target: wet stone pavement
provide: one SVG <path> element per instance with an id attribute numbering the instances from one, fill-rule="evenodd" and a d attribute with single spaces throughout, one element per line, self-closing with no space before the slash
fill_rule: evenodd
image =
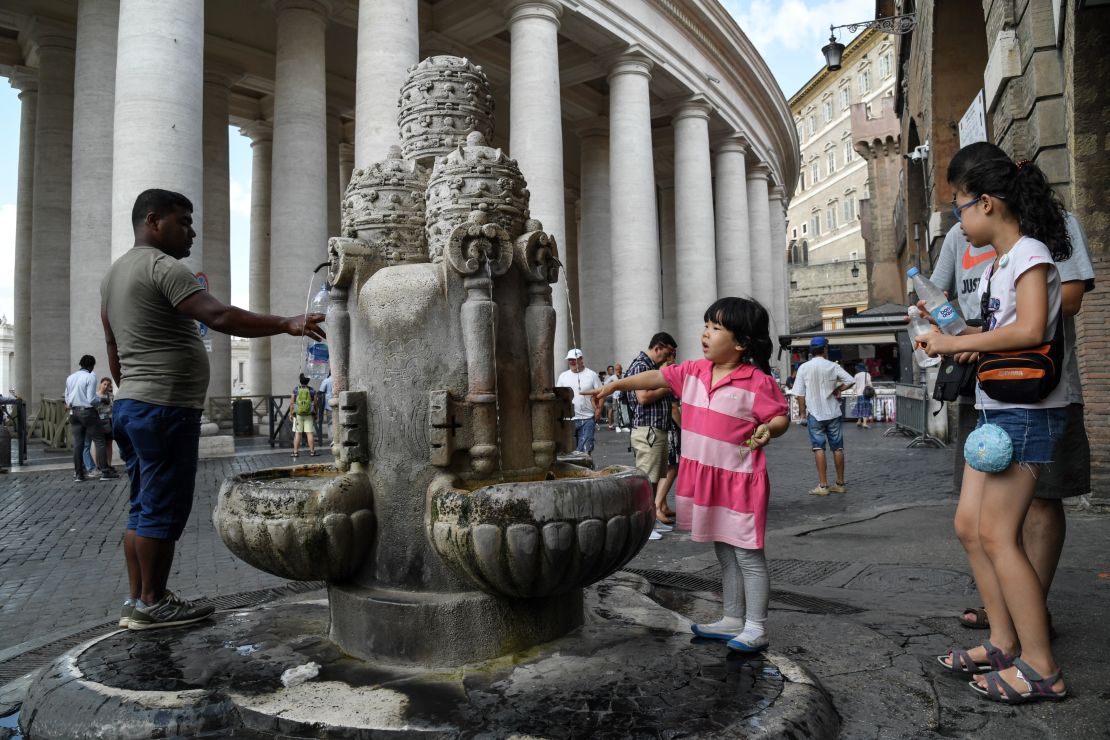
<path id="1" fill-rule="evenodd" d="M 767 449 L 772 485 L 767 544 L 772 576 L 771 650 L 792 658 L 818 676 L 835 703 L 845 738 L 1110 738 L 1110 623 L 1104 618 L 1110 605 L 1110 518 L 1103 507 L 1069 510 L 1068 540 L 1050 601 L 1060 638 L 1054 644 L 1073 696 L 1059 705 L 1001 706 L 978 699 L 961 679 L 943 674 L 932 657 L 956 646 L 971 647 L 988 635 L 959 627 L 952 615 L 979 604 L 964 556 L 950 528 L 956 498 L 950 487 L 951 450 L 906 449 L 907 438 L 882 436 L 882 427 L 866 431 L 846 427 L 848 493 L 820 498 L 806 495 L 817 481 L 804 429 L 796 426 Z M 123 483 L 72 483 L 67 471 L 0 476 L 0 665 L 22 649 L 115 617 L 125 585 L 119 546 L 127 493 Z M 170 584 L 186 596 L 238 593 L 286 583 L 237 561 L 222 545 L 209 520 L 221 480 L 236 472 L 289 464 L 288 453 L 202 461 L 195 504 Z M 696 621 L 720 616 L 719 568 L 709 546 L 670 531 L 646 546 L 629 567 L 656 583 L 655 599 Z M 598 430 L 597 465 L 631 462 L 626 435 Z M 714 680 L 740 685 L 754 677 L 755 663 L 733 676 L 722 651 L 698 669 Z M 642 653 L 664 660 L 695 648 L 690 641 L 644 638 Z M 655 734 L 649 701 L 627 716 L 640 716 L 647 735 Z M 492 695 L 489 705 L 516 712 L 529 704 Z"/>

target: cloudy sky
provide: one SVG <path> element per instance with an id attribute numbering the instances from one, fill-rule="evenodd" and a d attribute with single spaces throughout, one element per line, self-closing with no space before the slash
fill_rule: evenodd
<path id="1" fill-rule="evenodd" d="M 820 51 L 827 38 L 829 25 L 863 20 L 874 16 L 874 0 L 722 0 L 722 4 L 735 18 L 767 62 L 787 98 L 820 69 L 823 60 Z M 0 314 L 12 321 L 13 313 L 15 209 L 20 107 L 16 92 L 4 85 L 0 90 Z M 230 128 L 232 301 L 239 305 L 247 305 L 247 292 L 251 158 L 249 140 Z M 849 37 L 843 34 L 840 41 L 847 43 Z"/>

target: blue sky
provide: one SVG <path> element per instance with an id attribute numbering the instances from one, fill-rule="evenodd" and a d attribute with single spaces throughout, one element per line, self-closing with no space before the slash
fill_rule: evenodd
<path id="1" fill-rule="evenodd" d="M 734 17 L 765 59 L 787 97 L 797 91 L 823 64 L 820 47 L 826 42 L 829 25 L 859 21 L 874 17 L 874 0 L 722 0 L 722 4 Z M 13 316 L 15 210 L 20 108 L 17 92 L 3 84 L 0 88 L 0 314 L 11 320 Z M 229 128 L 231 193 L 232 302 L 245 307 L 248 299 L 249 200 L 251 183 L 251 152 L 248 139 Z M 850 36 L 840 33 L 840 40 L 846 44 Z"/>

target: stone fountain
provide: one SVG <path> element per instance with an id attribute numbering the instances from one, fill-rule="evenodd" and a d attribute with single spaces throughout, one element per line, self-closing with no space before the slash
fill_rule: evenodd
<path id="1" fill-rule="evenodd" d="M 653 723 L 652 714 L 624 695 L 678 697 L 670 675 L 725 665 L 721 646 L 691 645 L 684 620 L 647 599 L 647 582 L 626 575 L 584 598 L 584 589 L 621 569 L 645 544 L 654 522 L 652 485 L 635 467 L 592 468 L 566 462 L 574 448 L 569 389 L 554 388 L 552 283 L 559 277 L 558 244 L 529 213 L 529 191 L 516 161 L 492 146 L 493 97 L 483 71 L 463 58 L 432 57 L 413 67 L 399 98 L 400 147 L 353 176 L 344 201 L 343 235 L 328 241 L 330 300 L 327 319 L 333 382 L 334 465 L 308 465 L 242 474 L 225 482 L 212 520 L 231 551 L 255 567 L 289 579 L 327 582 L 327 600 L 221 614 L 208 628 L 108 636 L 66 653 L 33 686 L 24 709 L 36 717 L 32 737 L 64 737 L 76 726 L 61 717 L 68 714 L 118 737 L 205 733 L 223 736 L 376 737 L 378 731 L 451 735 L 461 732 L 546 734 L 540 714 L 559 702 L 594 702 L 594 688 L 607 696 L 600 718 L 624 701 L 627 721 Z M 782 675 L 725 710 L 697 706 L 704 689 L 690 689 L 683 714 L 727 727 L 767 707 L 783 689 Z M 725 693 L 761 670 L 735 663 Z M 580 730 L 603 729 L 603 721 L 586 712 Z M 304 668 L 307 684 L 289 680 L 289 666 Z M 624 592 L 622 607 L 600 605 Z M 665 700 L 652 704 L 664 718 Z"/>

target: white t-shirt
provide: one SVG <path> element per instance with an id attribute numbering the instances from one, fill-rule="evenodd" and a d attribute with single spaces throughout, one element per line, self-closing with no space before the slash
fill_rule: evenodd
<path id="1" fill-rule="evenodd" d="M 853 388 L 853 393 L 858 397 L 862 397 L 864 393 L 865 388 L 872 385 L 871 375 L 866 371 L 859 371 L 854 377 L 855 384 Z"/>
<path id="2" fill-rule="evenodd" d="M 840 401 L 834 395 L 836 389 L 840 386 L 854 383 L 854 379 L 838 364 L 830 361 L 822 356 L 816 356 L 801 365 L 798 370 L 792 392 L 795 396 L 803 396 L 805 400 L 807 415 L 812 415 L 817 421 L 827 421 L 841 416 Z"/>
<path id="3" fill-rule="evenodd" d="M 999 259 L 993 273 L 989 267 L 980 281 L 979 289 L 980 301 L 990 289 L 990 324 L 983 330 L 992 330 L 1012 324 L 1016 321 L 1016 283 L 1025 272 L 1038 265 L 1048 265 L 1047 273 L 1049 318 L 1042 341 L 1049 342 L 1054 336 L 1061 307 L 1061 285 L 1060 276 L 1050 252 L 1045 244 L 1031 237 L 1022 236 L 1011 250 Z M 976 393 L 976 407 L 989 409 L 1010 408 L 1055 408 L 1067 406 L 1067 384 L 1061 381 L 1048 397 L 1035 404 L 1020 404 L 1006 403 L 994 400 L 977 388 Z"/>
<path id="4" fill-rule="evenodd" d="M 573 402 L 574 408 L 574 420 L 594 418 L 592 396 L 584 396 L 581 392 L 585 390 L 599 389 L 602 385 L 600 378 L 596 372 L 588 368 L 584 368 L 580 373 L 569 369 L 560 374 L 555 386 L 571 388 L 574 392 Z"/>
<path id="5" fill-rule="evenodd" d="M 610 375 L 604 380 L 603 384 L 608 385 L 617 381 L 621 379 L 620 375 L 615 373 Z M 615 400 L 619 400 L 621 396 L 622 392 L 620 391 L 616 391 L 611 394 L 610 398 Z"/>

